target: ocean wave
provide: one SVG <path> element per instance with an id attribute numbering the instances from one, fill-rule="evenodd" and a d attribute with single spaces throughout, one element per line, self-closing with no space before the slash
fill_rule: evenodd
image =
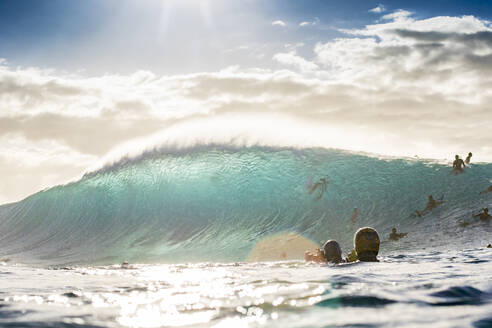
<path id="1" fill-rule="evenodd" d="M 479 191 L 489 187 L 492 174 L 492 164 L 476 164 L 463 175 L 451 175 L 449 166 L 437 162 L 413 159 L 381 158 L 343 151 L 318 148 L 297 149 L 293 148 L 230 146 L 212 144 L 178 150 L 162 149 L 152 151 L 131 159 L 123 160 L 88 174 L 78 181 L 37 193 L 19 202 L 0 207 L 0 256 L 32 263 L 51 264 L 84 263 L 99 264 L 116 263 L 124 260 L 136 262 L 231 261 L 245 261 L 260 241 L 272 241 L 263 245 L 259 255 L 274 249 L 279 260 L 297 258 L 304 250 L 288 248 L 294 237 L 298 248 L 318 244 L 327 239 L 338 239 L 346 251 L 350 250 L 353 234 L 358 227 L 369 225 L 379 230 L 383 241 L 393 226 L 409 234 L 400 243 L 383 242 L 382 251 L 455 248 L 464 244 L 481 243 L 485 237 L 476 238 L 484 228 L 477 223 L 465 229 L 458 225 L 459 220 L 469 220 L 476 210 L 491 204 L 492 194 L 479 195 Z M 423 218 L 413 217 L 413 212 L 424 207 L 429 194 L 444 196 L 445 204 Z M 322 177 L 327 180 L 326 191 L 316 188 L 309 192 Z M 360 212 L 357 218 L 350 220 L 356 206 Z"/>

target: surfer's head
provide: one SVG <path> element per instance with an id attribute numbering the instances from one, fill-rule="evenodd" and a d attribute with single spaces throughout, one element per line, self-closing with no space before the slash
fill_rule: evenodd
<path id="1" fill-rule="evenodd" d="M 358 230 L 355 234 L 354 239 L 354 247 L 357 254 L 359 260 L 362 261 L 373 262 L 378 261 L 377 257 L 379 250 L 380 240 L 378 234 L 375 229 L 368 227 L 363 227 Z"/>
<path id="2" fill-rule="evenodd" d="M 394 232 L 395 234 L 397 230 L 394 226 L 392 229 L 393 234 Z"/>
<path id="3" fill-rule="evenodd" d="M 470 151 L 468 155 L 470 158 L 472 155 L 472 153 Z"/>
<path id="4" fill-rule="evenodd" d="M 455 155 L 455 159 L 459 159 L 459 155 Z"/>
<path id="5" fill-rule="evenodd" d="M 338 242 L 334 240 L 329 240 L 323 245 L 322 249 L 324 254 L 324 256 L 327 262 L 339 263 L 342 262 L 342 252 L 340 246 Z"/>

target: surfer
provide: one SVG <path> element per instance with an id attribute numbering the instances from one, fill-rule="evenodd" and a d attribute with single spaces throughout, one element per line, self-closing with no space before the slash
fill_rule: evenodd
<path id="1" fill-rule="evenodd" d="M 343 260 L 341 256 L 342 252 L 340 246 L 338 242 L 334 240 L 329 240 L 322 245 L 322 249 L 318 248 L 313 252 L 305 251 L 305 260 L 320 263 L 324 263 L 328 262 L 337 264 L 343 262 Z"/>
<path id="2" fill-rule="evenodd" d="M 397 233 L 397 229 L 394 227 L 393 226 L 392 231 L 389 235 L 389 240 L 397 241 L 402 238 L 406 236 L 408 234 L 406 233 Z"/>
<path id="3" fill-rule="evenodd" d="M 474 217 L 478 217 L 480 220 L 485 221 L 486 221 L 492 218 L 492 217 L 488 212 L 488 208 L 483 208 L 482 212 L 475 215 L 474 216 Z"/>
<path id="4" fill-rule="evenodd" d="M 440 196 L 442 197 L 437 201 L 434 199 L 432 195 L 429 195 L 428 200 L 428 202 L 425 208 L 421 211 L 415 210 L 417 211 L 415 211 L 418 217 L 421 217 L 431 211 L 431 210 L 444 203 L 444 199 L 443 201 L 444 196 Z"/>
<path id="5" fill-rule="evenodd" d="M 355 207 L 351 217 L 351 223 L 354 224 L 356 223 L 357 219 L 360 214 L 360 212 L 357 207 Z"/>
<path id="6" fill-rule="evenodd" d="M 321 178 L 311 187 L 308 193 L 311 194 L 317 189 L 318 189 L 318 195 L 313 199 L 318 200 L 322 197 L 322 196 L 325 191 L 326 191 L 328 182 L 327 179 L 323 178 Z"/>
<path id="7" fill-rule="evenodd" d="M 459 155 L 455 155 L 455 159 L 453 163 L 453 168 L 452 172 L 456 174 L 464 172 L 465 164 L 462 159 L 459 158 Z"/>
<path id="8" fill-rule="evenodd" d="M 358 260 L 356 251 L 355 250 L 354 248 L 347 256 L 345 260 L 347 263 L 354 262 Z"/>
<path id="9" fill-rule="evenodd" d="M 379 262 L 377 257 L 379 250 L 380 240 L 378 234 L 374 228 L 368 227 L 363 227 L 358 230 L 355 234 L 354 239 L 354 246 L 357 257 L 359 261 L 368 262 Z"/>
<path id="10" fill-rule="evenodd" d="M 470 164 L 471 159 L 472 155 L 472 154 L 470 151 L 464 162 L 467 164 Z"/>
<path id="11" fill-rule="evenodd" d="M 491 192 L 492 192 L 492 185 L 490 186 L 485 190 L 481 191 L 480 194 L 485 194 Z"/>
<path id="12" fill-rule="evenodd" d="M 308 251 L 305 252 L 305 261 L 310 262 L 323 263 L 325 262 L 324 255 L 321 250 L 320 248 L 316 248 L 314 252 Z"/>

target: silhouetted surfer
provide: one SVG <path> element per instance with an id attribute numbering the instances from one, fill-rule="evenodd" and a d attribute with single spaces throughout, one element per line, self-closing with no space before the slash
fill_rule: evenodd
<path id="1" fill-rule="evenodd" d="M 464 172 L 465 164 L 463 160 L 458 157 L 460 156 L 456 155 L 455 154 L 455 159 L 453 163 L 453 168 L 452 172 L 456 174 Z"/>
<path id="2" fill-rule="evenodd" d="M 470 164 L 471 159 L 472 155 L 472 154 L 470 151 L 467 157 L 466 156 L 465 162 L 466 164 Z"/>
<path id="3" fill-rule="evenodd" d="M 491 219 L 492 217 L 488 212 L 488 208 L 484 208 L 482 212 L 475 215 L 473 216 L 478 218 L 483 221 L 487 221 Z"/>
<path id="4" fill-rule="evenodd" d="M 418 217 L 420 217 L 426 214 L 435 208 L 445 202 L 443 201 L 444 196 L 440 196 L 442 197 L 437 201 L 434 199 L 432 195 L 429 195 L 428 200 L 428 202 L 425 208 L 421 211 L 415 210 L 417 211 L 415 211 Z"/>
<path id="5" fill-rule="evenodd" d="M 326 191 L 328 182 L 327 179 L 323 178 L 322 178 L 312 186 L 308 192 L 310 194 L 311 194 L 317 189 L 318 189 L 318 193 L 316 197 L 313 199 L 318 200 L 322 197 L 322 196 L 325 191 Z"/>
<path id="6" fill-rule="evenodd" d="M 393 226 L 392 231 L 389 235 L 389 240 L 397 241 L 402 238 L 406 236 L 408 234 L 406 233 L 397 233 L 397 229 L 394 227 Z"/>
<path id="7" fill-rule="evenodd" d="M 342 252 L 338 242 L 334 240 L 329 240 L 325 242 L 321 249 L 317 248 L 314 252 L 305 251 L 305 260 L 320 263 L 324 263 L 328 262 L 337 264 L 343 262 L 343 260 L 341 256 Z"/>
<path id="8" fill-rule="evenodd" d="M 354 247 L 358 260 L 364 262 L 379 262 L 377 258 L 380 242 L 378 234 L 375 229 L 369 227 L 360 228 L 355 234 L 354 239 Z"/>
<path id="9" fill-rule="evenodd" d="M 355 207 L 351 217 L 351 223 L 354 224 L 356 223 L 357 219 L 360 214 L 360 212 L 357 207 Z"/>
<path id="10" fill-rule="evenodd" d="M 481 191 L 480 194 L 485 194 L 491 192 L 492 192 L 492 185 L 490 186 L 485 190 Z"/>

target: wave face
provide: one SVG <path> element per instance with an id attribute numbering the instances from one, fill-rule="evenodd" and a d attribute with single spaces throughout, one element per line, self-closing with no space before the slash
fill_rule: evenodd
<path id="1" fill-rule="evenodd" d="M 478 195 L 491 184 L 492 164 L 476 164 L 462 175 L 451 175 L 449 166 L 420 160 L 382 159 L 333 150 L 254 147 L 230 147 L 214 145 L 182 150 L 153 152 L 134 160 L 128 160 L 83 177 L 80 181 L 37 193 L 19 202 L 0 207 L 0 255 L 28 263 L 71 264 L 92 264 L 115 263 L 122 261 L 151 262 L 243 261 L 259 241 L 278 233 L 292 232 L 318 243 L 328 239 L 338 239 L 346 252 L 350 249 L 355 228 L 367 225 L 375 227 L 384 237 L 394 226 L 410 234 L 400 243 L 387 243 L 382 252 L 394 249 L 462 248 L 471 243 L 483 243 L 490 227 L 478 224 L 470 225 L 469 229 L 459 228 L 458 219 L 471 219 L 471 213 L 492 203 L 492 194 Z M 412 217 L 411 213 L 424 207 L 429 194 L 445 197 L 446 203 L 423 218 Z M 309 187 L 323 176 L 329 181 L 326 190 L 317 201 L 318 190 L 309 195 Z M 350 219 L 355 206 L 361 213 L 354 225 Z"/>

